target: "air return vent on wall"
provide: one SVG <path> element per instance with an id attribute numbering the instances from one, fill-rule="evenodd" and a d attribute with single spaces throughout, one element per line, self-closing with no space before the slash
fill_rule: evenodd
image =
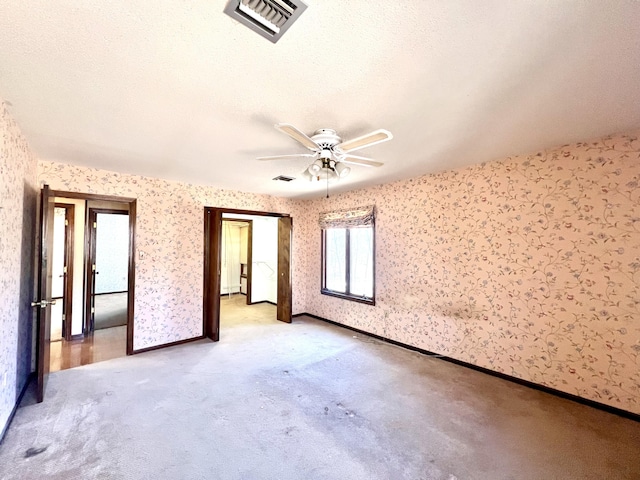
<path id="1" fill-rule="evenodd" d="M 307 7 L 302 1 L 298 0 L 231 0 L 224 9 L 224 12 L 233 18 L 274 43 L 275 44 Z"/>

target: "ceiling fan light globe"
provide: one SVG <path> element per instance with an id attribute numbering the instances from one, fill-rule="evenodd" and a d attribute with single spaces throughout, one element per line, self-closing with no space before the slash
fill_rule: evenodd
<path id="1" fill-rule="evenodd" d="M 323 182 L 329 181 L 327 182 L 331 183 L 334 183 L 338 181 L 340 177 L 338 175 L 333 169 L 334 168 L 324 168 L 319 172 L 318 177 L 318 179 Z"/>
<path id="2" fill-rule="evenodd" d="M 322 160 L 318 159 L 312 163 L 308 168 L 309 173 L 312 175 L 318 175 L 322 169 L 323 168 L 323 164 Z"/>
<path id="3" fill-rule="evenodd" d="M 341 163 L 338 163 L 335 168 L 336 173 L 340 178 L 344 178 L 349 175 L 351 168 Z"/>

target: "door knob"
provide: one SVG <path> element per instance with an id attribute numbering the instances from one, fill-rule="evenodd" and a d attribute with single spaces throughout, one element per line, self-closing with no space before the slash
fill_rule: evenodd
<path id="1" fill-rule="evenodd" d="M 46 308 L 49 305 L 54 305 L 56 304 L 56 300 L 49 300 L 51 301 L 45 300 L 43 300 L 39 302 L 31 302 L 31 306 L 34 307 L 38 307 L 38 306 L 42 309 Z"/>

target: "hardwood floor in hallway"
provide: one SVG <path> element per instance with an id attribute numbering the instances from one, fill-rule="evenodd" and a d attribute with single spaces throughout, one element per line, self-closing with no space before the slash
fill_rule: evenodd
<path id="1" fill-rule="evenodd" d="M 95 332 L 83 339 L 68 341 L 64 340 L 54 341 L 50 343 L 50 372 L 53 372 L 126 356 L 126 325 L 95 330 Z M 252 305 L 246 305 L 246 296 L 239 294 L 221 296 L 221 327 L 223 331 L 235 328 L 239 328 L 273 322 L 280 323 L 276 319 L 276 306 L 269 303 L 260 303 Z"/>
<path id="2" fill-rule="evenodd" d="M 121 357 L 126 356 L 126 326 L 120 326 L 97 330 L 83 339 L 67 341 L 63 339 L 58 341 L 51 342 L 50 347 L 50 372 L 58 371 Z"/>

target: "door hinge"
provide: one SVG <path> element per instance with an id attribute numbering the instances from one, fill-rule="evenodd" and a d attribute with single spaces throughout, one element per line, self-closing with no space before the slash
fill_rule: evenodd
<path id="1" fill-rule="evenodd" d="M 66 218 L 65 220 L 65 226 L 68 226 L 69 224 L 69 222 Z"/>
<path id="2" fill-rule="evenodd" d="M 63 269 L 63 274 L 67 274 L 67 266 L 64 266 Z"/>
<path id="3" fill-rule="evenodd" d="M 66 320 L 66 315 L 64 314 L 62 314 L 62 319 L 63 321 Z"/>
<path id="4" fill-rule="evenodd" d="M 92 270 L 94 273 L 96 269 L 96 265 L 94 264 L 92 264 Z"/>
<path id="5" fill-rule="evenodd" d="M 95 307 L 92 307 L 91 309 L 91 313 L 94 314 L 95 312 Z"/>
<path id="6" fill-rule="evenodd" d="M 97 222 L 93 222 L 93 228 L 96 229 L 97 227 Z"/>

